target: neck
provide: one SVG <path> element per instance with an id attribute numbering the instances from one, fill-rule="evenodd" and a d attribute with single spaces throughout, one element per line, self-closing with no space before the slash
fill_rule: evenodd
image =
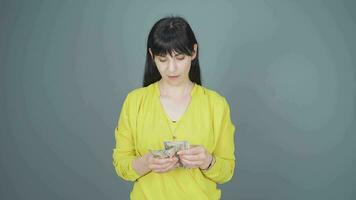
<path id="1" fill-rule="evenodd" d="M 166 82 L 165 83 L 162 79 L 157 83 L 159 84 L 160 92 L 161 96 L 165 96 L 175 98 L 182 98 L 190 94 L 191 88 L 192 87 L 194 83 L 193 82 L 189 80 L 178 85 L 172 85 Z"/>

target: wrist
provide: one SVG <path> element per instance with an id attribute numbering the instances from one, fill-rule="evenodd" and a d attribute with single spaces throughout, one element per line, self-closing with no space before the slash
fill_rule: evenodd
<path id="1" fill-rule="evenodd" d="M 148 161 L 150 153 L 149 155 L 149 153 L 144 155 L 140 158 L 140 160 L 142 165 L 146 170 L 147 171 L 151 171 L 151 169 L 149 167 L 149 161 Z"/>
<path id="2" fill-rule="evenodd" d="M 144 156 L 138 157 L 137 158 L 133 160 L 133 167 L 136 172 L 140 175 L 143 175 L 151 171 L 149 168 L 148 163 L 148 159 L 147 155 L 142 155 Z"/>
<path id="3" fill-rule="evenodd" d="M 207 160 L 207 161 L 204 165 L 199 168 L 203 170 L 208 170 L 211 166 L 213 162 L 213 158 L 214 159 L 212 155 L 210 154 L 209 153 Z"/>

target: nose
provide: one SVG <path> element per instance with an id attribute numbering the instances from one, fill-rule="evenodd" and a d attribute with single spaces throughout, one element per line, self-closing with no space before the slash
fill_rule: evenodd
<path id="1" fill-rule="evenodd" d="M 176 60 L 173 58 L 172 60 L 171 58 L 168 64 L 168 71 L 172 73 L 176 71 L 177 65 L 176 64 Z"/>

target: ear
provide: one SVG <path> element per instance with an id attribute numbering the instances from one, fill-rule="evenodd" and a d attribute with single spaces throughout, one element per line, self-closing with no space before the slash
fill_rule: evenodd
<path id="1" fill-rule="evenodd" d="M 193 47 L 194 51 L 192 56 L 192 60 L 194 60 L 196 58 L 197 52 L 197 48 L 198 48 L 197 44 L 194 44 Z"/>
<path id="2" fill-rule="evenodd" d="M 152 60 L 154 60 L 152 50 L 151 52 L 151 48 L 148 49 L 151 56 Z"/>

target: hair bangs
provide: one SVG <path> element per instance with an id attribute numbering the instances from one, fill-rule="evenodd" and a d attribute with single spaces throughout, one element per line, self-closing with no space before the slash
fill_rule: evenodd
<path id="1" fill-rule="evenodd" d="M 168 38 L 166 34 L 164 37 L 155 38 L 155 39 L 153 43 L 151 49 L 154 55 L 165 56 L 168 54 L 172 57 L 174 51 L 178 54 L 185 54 L 191 56 L 193 50 L 193 46 L 189 48 L 189 46 L 188 48 L 189 42 L 186 37 L 185 38 L 183 34 L 175 34 Z"/>

